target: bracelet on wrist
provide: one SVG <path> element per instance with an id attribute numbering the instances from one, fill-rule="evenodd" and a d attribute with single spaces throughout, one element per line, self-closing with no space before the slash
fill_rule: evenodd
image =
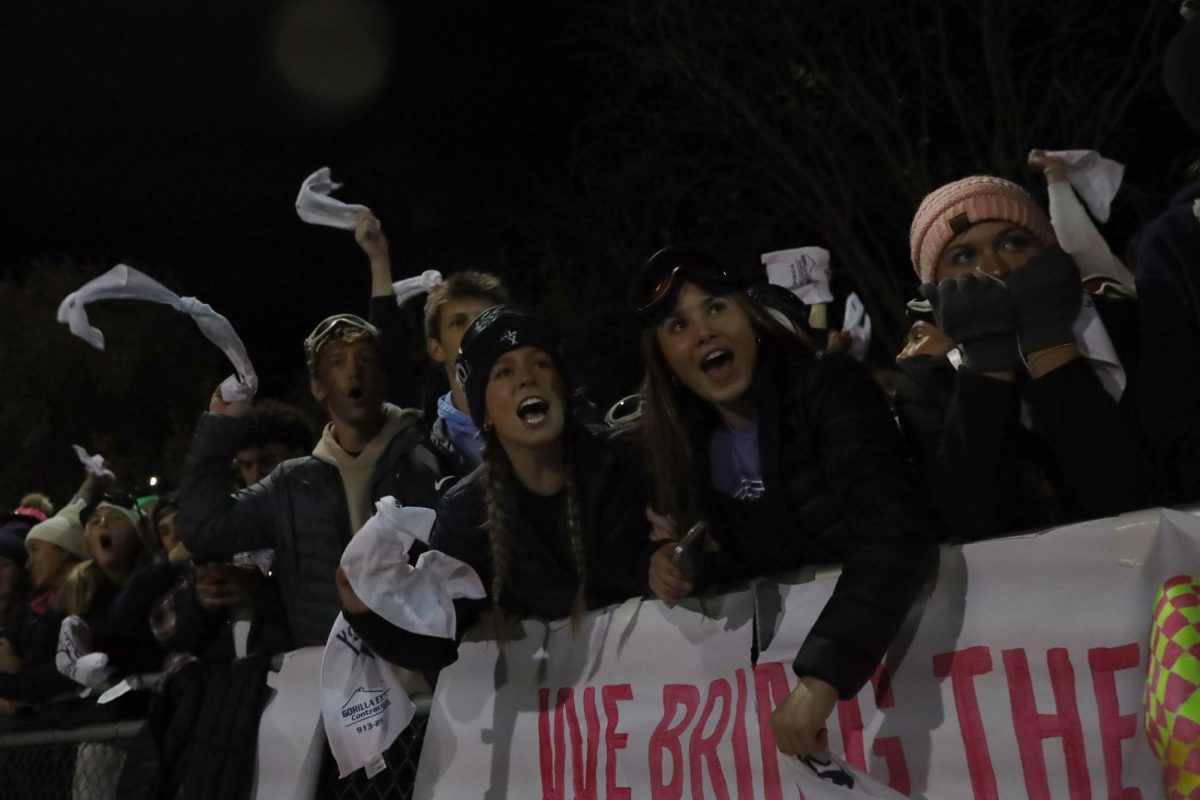
<path id="1" fill-rule="evenodd" d="M 1076 346 L 1076 342 L 1068 342 L 1045 349 L 1035 355 L 1031 358 L 1023 360 L 1027 371 L 1032 377 L 1035 364 L 1042 359 L 1053 352 Z"/>

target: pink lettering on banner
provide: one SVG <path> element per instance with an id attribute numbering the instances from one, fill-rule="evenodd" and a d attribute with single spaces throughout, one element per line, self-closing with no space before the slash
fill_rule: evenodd
<path id="1" fill-rule="evenodd" d="M 722 737 L 729 723 L 730 709 L 732 702 L 732 690 L 728 681 L 724 679 L 717 679 L 711 683 L 706 703 L 690 739 L 689 752 L 690 780 L 693 800 L 704 800 L 704 762 L 707 762 L 708 777 L 713 789 L 713 796 L 721 800 L 729 800 L 729 793 L 717 751 Z M 721 710 L 716 718 L 712 731 L 707 737 L 703 735 L 708 722 L 714 713 L 715 703 L 720 700 Z"/>
<path id="2" fill-rule="evenodd" d="M 781 661 L 755 665 L 754 671 L 755 688 L 763 768 L 764 800 L 782 800 L 782 789 L 778 761 L 777 747 L 771 726 L 771 713 L 774 708 L 784 702 L 791 691 L 784 665 Z"/>
<path id="3" fill-rule="evenodd" d="M 630 684 L 605 685 L 602 690 L 602 702 L 606 718 L 605 738 L 606 760 L 605 774 L 606 780 L 606 800 L 632 800 L 630 787 L 617 787 L 616 751 L 627 747 L 628 733 L 616 731 L 619 720 L 619 710 L 616 703 L 633 700 L 633 692 Z"/>
<path id="4" fill-rule="evenodd" d="M 1129 644 L 1119 647 L 1090 649 L 1088 655 L 1100 724 L 1100 732 L 1109 800 L 1141 800 L 1143 794 L 1138 788 L 1123 787 L 1121 778 L 1123 766 L 1121 741 L 1136 736 L 1136 714 L 1120 714 L 1114 674 L 1118 670 L 1138 668 L 1140 664 L 1140 652 L 1138 644 Z"/>
<path id="5" fill-rule="evenodd" d="M 554 739 L 551 743 L 550 698 L 551 690 L 542 688 L 539 692 L 539 759 L 543 800 L 564 800 L 565 762 L 565 738 L 564 707 L 561 701 L 562 692 L 570 693 L 569 689 L 559 690 L 560 701 L 555 710 Z"/>
<path id="6" fill-rule="evenodd" d="M 585 752 L 581 738 L 581 731 L 572 692 L 568 689 L 559 689 L 559 703 L 566 701 L 573 756 L 572 765 L 575 793 L 574 800 L 596 800 L 596 791 L 597 759 L 599 740 L 599 723 L 595 700 L 595 687 L 585 687 L 583 695 L 587 733 L 586 766 L 583 762 Z"/>
<path id="7" fill-rule="evenodd" d="M 651 800 L 681 800 L 683 785 L 683 772 L 686 765 L 680 742 L 683 732 L 688 728 L 696 714 L 700 700 L 700 692 L 697 686 L 677 684 L 668 684 L 663 687 L 663 716 L 650 737 L 649 754 Z M 664 783 L 664 751 L 669 752 L 671 759 L 671 780 Z M 684 711 L 683 719 L 675 726 L 670 725 L 681 705 Z"/>
<path id="8" fill-rule="evenodd" d="M 539 689 L 539 758 L 544 800 L 565 800 L 565 782 L 566 736 L 569 730 L 572 754 L 572 770 L 575 800 L 596 800 L 597 753 L 599 742 L 599 721 L 595 703 L 595 687 L 588 687 L 583 691 L 585 721 L 587 729 L 586 764 L 584 745 L 572 688 L 559 688 L 553 716 L 553 734 L 551 734 L 550 689 Z"/>
<path id="9" fill-rule="evenodd" d="M 1074 672 L 1066 648 L 1052 648 L 1047 654 L 1051 684 L 1057 710 L 1056 714 L 1040 714 L 1037 709 L 1025 649 L 1004 650 L 1002 656 L 1008 681 L 1014 726 L 1028 794 L 1032 800 L 1050 800 L 1051 796 L 1041 740 L 1048 738 L 1061 738 L 1067 773 L 1069 797 L 1073 800 L 1090 800 L 1091 794 L 1081 721 L 1077 704 Z"/>
<path id="10" fill-rule="evenodd" d="M 887 768 L 889 786 L 904 795 L 908 795 L 911 790 L 911 780 L 907 766 L 902 742 L 899 736 L 875 738 L 872 747 L 872 753 L 883 760 Z M 890 675 L 884 666 L 880 665 L 876 670 L 871 679 L 874 690 L 877 710 L 891 709 L 894 704 Z"/>
<path id="11" fill-rule="evenodd" d="M 965 752 L 968 770 L 975 800 L 997 800 L 999 796 L 985 732 L 974 686 L 975 677 L 992 672 L 993 664 L 988 647 L 977 646 L 960 651 L 935 655 L 933 659 L 934 676 L 942 679 L 949 676 Z"/>

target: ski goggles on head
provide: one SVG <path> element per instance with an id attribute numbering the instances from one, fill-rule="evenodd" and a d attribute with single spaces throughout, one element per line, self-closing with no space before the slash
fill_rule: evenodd
<path id="1" fill-rule="evenodd" d="M 354 334 L 369 335 L 377 344 L 380 336 L 379 330 L 368 322 L 353 314 L 337 314 L 329 317 L 322 321 L 304 341 L 306 362 L 310 372 L 315 370 L 317 357 L 323 347 L 330 343 L 348 338 Z"/>
<path id="2" fill-rule="evenodd" d="M 80 521 L 82 525 L 86 525 L 88 521 L 101 507 L 112 507 L 122 512 L 136 525 L 140 515 L 137 497 L 131 493 L 119 492 L 104 492 L 89 503 L 80 513 Z"/>
<path id="3" fill-rule="evenodd" d="M 652 326 L 668 311 L 680 287 L 688 281 L 706 289 L 725 292 L 740 287 L 742 282 L 730 274 L 712 252 L 699 245 L 674 245 L 658 251 L 645 263 L 634 281 L 629 294 L 629 303 L 644 326 Z"/>

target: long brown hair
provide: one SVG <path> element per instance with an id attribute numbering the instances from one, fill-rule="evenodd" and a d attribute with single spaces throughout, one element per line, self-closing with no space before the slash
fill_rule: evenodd
<path id="1" fill-rule="evenodd" d="M 657 338 L 657 326 L 644 328 L 639 342 L 646 373 L 640 390 L 645 402 L 642 423 L 647 462 L 654 486 L 654 504 L 658 512 L 673 516 L 678 531 L 686 530 L 702 516 L 699 488 L 704 482 L 696 470 L 696 436 L 709 429 L 715 416 L 712 406 L 679 383 L 662 353 Z M 724 295 L 744 311 L 757 338 L 759 351 L 758 368 L 762 368 L 764 346 L 782 352 L 814 352 L 815 348 L 802 333 L 789 330 L 758 303 L 741 291 L 731 291 Z"/>
<path id="2" fill-rule="evenodd" d="M 503 610 L 501 601 L 510 572 L 515 522 L 515 496 L 518 480 L 509 458 L 492 426 L 483 427 L 484 446 L 483 453 L 486 527 L 489 539 L 492 571 L 490 592 L 492 601 L 491 623 L 495 640 L 505 642 L 518 617 Z M 586 546 L 580 506 L 568 447 L 565 451 L 567 466 L 566 485 L 566 524 L 578 581 L 571 613 L 572 630 L 577 630 L 587 609 L 585 588 L 586 580 Z M 566 429 L 562 435 L 567 439 Z"/>

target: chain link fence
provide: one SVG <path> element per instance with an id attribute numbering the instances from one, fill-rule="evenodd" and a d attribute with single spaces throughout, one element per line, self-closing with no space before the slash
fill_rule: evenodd
<path id="1" fill-rule="evenodd" d="M 0 736 L 0 796 L 9 800 L 111 800 L 116 796 L 116 786 L 130 740 L 140 727 L 141 722 L 121 722 L 67 730 L 34 731 Z"/>
<path id="2" fill-rule="evenodd" d="M 130 741 L 141 727 L 141 721 L 127 721 L 68 730 L 50 730 L 0 735 L 0 799 L 15 800 L 116 800 L 117 783 Z M 339 779 L 336 762 L 327 754 L 321 773 L 316 797 L 322 800 L 406 800 L 412 796 L 417 767 L 428 719 L 426 707 L 421 710 L 384 756 L 389 768 L 368 780 L 361 769 L 344 780 Z"/>
<path id="3" fill-rule="evenodd" d="M 412 797 L 417 768 L 428 719 L 427 710 L 414 718 L 408 729 L 402 733 L 384 755 L 389 768 L 367 780 L 364 770 L 359 770 L 344 779 L 339 779 L 337 767 L 331 756 L 326 757 L 320 777 L 317 796 L 321 800 L 407 800 Z"/>

